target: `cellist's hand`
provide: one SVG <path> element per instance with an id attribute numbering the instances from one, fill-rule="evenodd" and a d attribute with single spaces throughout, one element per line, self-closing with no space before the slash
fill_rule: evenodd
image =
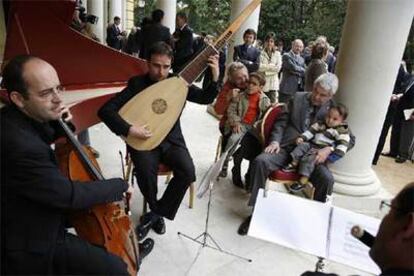
<path id="1" fill-rule="evenodd" d="M 65 122 L 68 122 L 72 120 L 73 118 L 73 117 L 68 107 L 64 105 L 62 105 L 62 108 L 60 112 L 60 118 L 63 118 Z"/>
<path id="2" fill-rule="evenodd" d="M 152 135 L 151 131 L 148 129 L 148 125 L 146 123 L 145 125 L 139 126 L 131 126 L 129 130 L 128 135 L 129 136 L 135 137 L 139 139 L 145 139 L 143 140 L 150 138 Z"/>

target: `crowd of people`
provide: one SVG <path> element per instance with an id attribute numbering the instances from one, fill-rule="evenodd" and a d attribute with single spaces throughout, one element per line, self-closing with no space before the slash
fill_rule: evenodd
<path id="1" fill-rule="evenodd" d="M 347 123 L 348 107 L 333 100 L 340 84 L 334 72 L 335 60 L 332 47 L 324 36 L 318 37 L 305 48 L 300 38 L 293 40 L 289 51 L 284 53 L 273 32 L 266 34 L 262 48 L 257 47 L 255 30 L 246 29 L 243 36 L 244 43 L 234 47 L 233 62 L 227 66 L 227 78 L 224 79 L 223 52 L 208 58 L 208 67 L 202 89 L 194 85 L 190 86 L 185 100 L 201 104 L 212 104 L 215 114 L 220 117 L 219 128 L 222 134 L 222 148 L 224 152 L 240 141 L 240 146 L 233 156 L 232 181 L 238 187 L 246 189 L 251 195 L 247 204 L 253 209 L 259 189 L 264 187 L 269 176 L 274 170 L 297 171 L 301 178 L 291 186 L 291 192 L 298 192 L 311 182 L 315 188 L 314 201 L 326 202 L 332 194 L 334 179 L 328 165 L 343 157 L 355 145 L 356 139 Z M 9 131 L 1 131 L 1 203 L 2 221 L 1 242 L 2 274 L 71 274 L 128 275 L 126 264 L 119 257 L 68 232 L 68 211 L 86 209 L 97 204 L 119 201 L 129 187 L 122 178 L 84 182 L 71 181 L 59 172 L 59 165 L 50 146 L 62 133 L 56 121 L 66 114 L 65 120 L 70 121 L 72 115 L 61 99 L 62 86 L 56 71 L 52 65 L 37 57 L 28 55 L 13 58 L 4 68 L 2 85 L 7 91 L 11 104 L 1 110 L 1 128 Z M 143 20 L 142 24 L 127 36 L 120 28 L 120 18 L 116 16 L 107 29 L 107 45 L 148 60 L 148 73 L 130 78 L 126 88 L 105 103 L 97 114 L 115 135 L 145 140 L 151 138 L 153 134 L 146 125 L 132 125 L 117 113 L 127 102 L 146 88 L 173 76 L 177 72 L 213 38 L 207 34 L 200 40 L 194 38 L 185 13 L 177 13 L 177 28 L 173 34 L 162 24 L 163 10 L 153 10 L 151 19 Z M 179 117 L 168 134 L 156 148 L 146 151 L 127 148 L 135 168 L 139 188 L 151 210 L 142 216 L 135 229 L 142 258 L 150 253 L 155 243 L 151 238 L 145 239 L 150 230 L 160 235 L 166 232 L 165 219 L 174 220 L 187 189 L 196 179 L 195 166 L 182 134 Z M 413 274 L 414 218 L 414 182 L 406 186 L 391 203 L 391 209 L 381 225 L 370 255 L 385 275 Z M 398 101 L 398 107 L 393 116 L 394 122 L 412 108 L 414 87 L 413 78 L 405 71 L 402 78 L 409 83 L 397 90 L 391 101 Z M 280 108 L 281 112 L 272 127 L 269 138 L 264 145 L 259 137 L 258 127 L 266 111 L 274 107 Z M 161 198 L 157 196 L 157 171 L 161 162 L 171 168 L 173 176 Z M 237 233 L 247 235 L 252 215 L 240 224 Z M 243 159 L 250 160 L 244 183 L 241 174 L 241 163 Z M 89 24 L 76 19 L 72 25 L 81 32 Z M 390 152 L 391 156 L 409 159 L 409 149 L 405 156 L 399 146 L 398 152 Z M 403 122 L 412 127 L 414 120 L 414 110 Z M 227 159 L 219 176 L 227 177 Z M 389 128 L 389 120 L 384 128 Z"/>

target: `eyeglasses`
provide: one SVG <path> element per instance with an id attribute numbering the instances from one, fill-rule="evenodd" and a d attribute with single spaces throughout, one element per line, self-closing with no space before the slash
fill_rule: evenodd
<path id="1" fill-rule="evenodd" d="M 64 92 L 65 90 L 65 89 L 62 85 L 58 85 L 58 86 L 46 89 L 41 91 L 37 93 L 38 96 L 44 100 L 50 100 L 54 98 L 55 96 L 58 97 L 60 93 Z"/>
<path id="2" fill-rule="evenodd" d="M 380 204 L 380 209 L 381 213 L 385 215 L 389 213 L 391 210 L 392 209 L 401 214 L 404 214 L 408 212 L 394 205 L 390 202 L 385 200 L 382 200 Z"/>

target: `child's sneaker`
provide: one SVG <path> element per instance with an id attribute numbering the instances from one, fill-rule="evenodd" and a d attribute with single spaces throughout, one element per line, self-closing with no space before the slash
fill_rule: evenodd
<path id="1" fill-rule="evenodd" d="M 304 189 L 304 185 L 299 182 L 297 182 L 293 183 L 291 186 L 290 184 L 289 190 L 294 193 L 296 193 L 302 191 Z"/>
<path id="2" fill-rule="evenodd" d="M 287 166 L 282 169 L 282 171 L 287 172 L 296 172 L 296 168 L 297 170 L 296 166 L 295 166 L 291 163 L 287 165 Z"/>

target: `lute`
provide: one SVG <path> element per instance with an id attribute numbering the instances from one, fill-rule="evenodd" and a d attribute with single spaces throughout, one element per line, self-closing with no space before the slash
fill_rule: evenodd
<path id="1" fill-rule="evenodd" d="M 128 145 L 137 150 L 151 150 L 158 146 L 165 138 L 179 117 L 185 104 L 189 86 L 207 69 L 207 61 L 210 56 L 218 53 L 218 50 L 224 46 L 247 18 L 256 8 L 260 4 L 261 0 L 253 0 L 218 38 L 213 45 L 209 45 L 198 54 L 193 60 L 189 62 L 177 76 L 169 78 L 154 84 L 140 92 L 130 100 L 120 109 L 119 113 L 122 118 L 132 125 L 140 126 L 146 124 L 153 135 L 149 138 L 144 140 L 129 136 L 125 138 Z"/>

